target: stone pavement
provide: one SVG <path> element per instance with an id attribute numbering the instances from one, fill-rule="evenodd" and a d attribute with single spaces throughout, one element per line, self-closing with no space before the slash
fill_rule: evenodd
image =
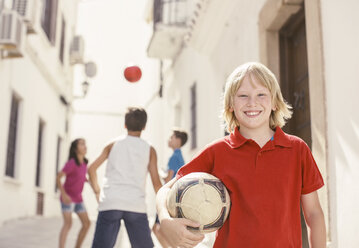
<path id="1" fill-rule="evenodd" d="M 62 217 L 51 217 L 47 218 L 41 217 L 32 217 L 30 218 L 20 219 L 9 221 L 0 227 L 0 248 L 58 248 L 58 238 L 62 223 Z M 75 244 L 78 232 L 80 230 L 81 224 L 78 218 L 74 216 L 72 227 L 69 233 L 66 244 L 66 248 L 73 248 Z M 127 234 L 125 231 L 124 225 L 121 225 L 121 230 L 118 237 L 116 247 L 127 248 L 131 248 Z M 82 247 L 85 248 L 91 247 L 95 227 L 95 223 L 93 220 L 91 227 L 87 235 Z M 155 247 L 158 248 L 160 247 L 154 237 Z"/>
<path id="2" fill-rule="evenodd" d="M 62 217 L 41 217 L 37 216 L 35 217 L 12 220 L 4 223 L 0 228 L 0 248 L 58 248 L 58 238 L 60 230 L 62 226 Z M 75 244 L 78 232 L 81 227 L 81 223 L 75 214 L 73 217 L 72 227 L 68 235 L 66 244 L 66 248 L 73 248 Z M 131 248 L 124 225 L 122 224 L 115 248 Z M 83 248 L 87 248 L 91 247 L 95 226 L 95 221 L 93 220 L 89 231 L 82 246 Z M 212 247 L 212 245 L 214 234 L 210 234 L 201 245 L 200 243 L 196 248 L 205 248 Z M 152 237 L 156 248 L 162 248 L 153 234 L 152 233 Z"/>

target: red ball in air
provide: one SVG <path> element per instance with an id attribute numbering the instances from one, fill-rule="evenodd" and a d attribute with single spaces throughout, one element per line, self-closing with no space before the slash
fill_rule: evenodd
<path id="1" fill-rule="evenodd" d="M 134 83 L 140 80 L 142 75 L 141 69 L 137 66 L 136 65 L 132 65 L 125 68 L 124 72 L 124 76 L 128 82 Z"/>

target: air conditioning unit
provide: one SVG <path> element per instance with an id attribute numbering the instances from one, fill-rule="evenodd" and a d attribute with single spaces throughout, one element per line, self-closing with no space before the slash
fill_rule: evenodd
<path id="1" fill-rule="evenodd" d="M 4 10 L 0 15 L 0 49 L 4 51 L 2 55 L 5 57 L 23 57 L 23 47 L 26 29 L 21 17 L 16 11 L 12 10 Z"/>
<path id="2" fill-rule="evenodd" d="M 26 24 L 27 28 L 27 33 L 36 33 L 36 29 L 37 29 L 36 25 L 38 24 L 40 16 L 39 18 L 37 14 L 38 12 L 38 1 L 36 0 L 13 0 L 13 10 L 17 11 L 23 19 Z"/>
<path id="3" fill-rule="evenodd" d="M 84 40 L 82 36 L 75 36 L 72 41 L 70 49 L 70 64 L 74 65 L 75 64 L 80 64 L 84 63 Z"/>

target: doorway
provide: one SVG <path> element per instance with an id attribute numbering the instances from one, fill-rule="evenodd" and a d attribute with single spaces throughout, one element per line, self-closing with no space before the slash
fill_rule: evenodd
<path id="1" fill-rule="evenodd" d="M 303 139 L 308 145 L 311 148 L 312 143 L 310 109 L 309 84 L 307 50 L 307 43 L 304 8 L 297 13 L 293 15 L 279 31 L 280 53 L 280 67 L 281 85 L 283 96 L 293 108 L 293 114 L 291 118 L 283 129 L 287 133 L 295 135 Z M 307 230 L 302 211 L 301 212 L 302 236 L 303 248 L 309 248 Z"/>

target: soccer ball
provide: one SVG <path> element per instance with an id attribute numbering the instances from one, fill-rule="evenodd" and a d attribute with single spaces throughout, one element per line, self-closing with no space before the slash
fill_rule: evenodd
<path id="1" fill-rule="evenodd" d="M 200 172 L 193 172 L 179 179 L 171 188 L 167 196 L 167 206 L 170 216 L 174 218 L 186 218 L 200 223 L 200 227 L 196 228 L 189 227 L 190 230 L 197 231 L 203 233 L 207 233 L 215 231 L 221 227 L 227 218 L 230 210 L 230 198 L 227 190 L 223 183 L 217 178 L 211 174 Z"/>

